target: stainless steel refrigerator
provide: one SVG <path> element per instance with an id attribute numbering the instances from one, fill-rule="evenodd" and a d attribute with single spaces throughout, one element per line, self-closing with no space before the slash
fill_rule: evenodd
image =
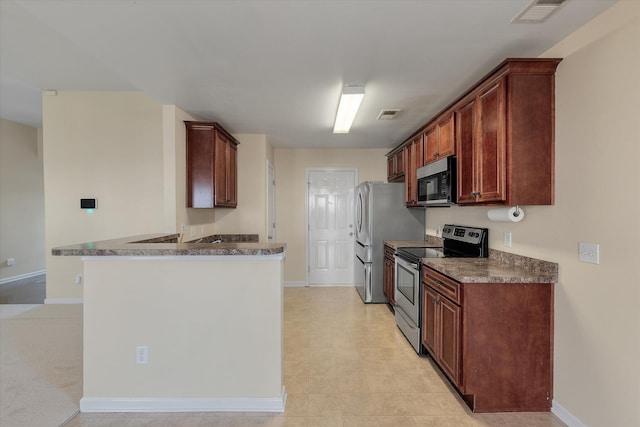
<path id="1" fill-rule="evenodd" d="M 425 228 L 425 209 L 410 209 L 405 207 L 405 185 L 401 183 L 363 182 L 355 188 L 355 233 L 356 237 L 355 248 L 355 285 L 364 303 L 382 303 L 386 302 L 383 290 L 383 272 L 384 240 L 424 240 Z"/>

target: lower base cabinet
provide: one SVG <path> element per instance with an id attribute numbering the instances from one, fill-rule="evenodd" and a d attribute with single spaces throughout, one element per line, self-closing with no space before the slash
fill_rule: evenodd
<path id="1" fill-rule="evenodd" d="M 460 283 L 427 267 L 423 267 L 423 307 L 422 342 L 434 361 L 455 387 L 474 412 L 508 412 L 512 411 L 533 412 L 549 411 L 551 407 L 553 387 L 553 283 Z"/>

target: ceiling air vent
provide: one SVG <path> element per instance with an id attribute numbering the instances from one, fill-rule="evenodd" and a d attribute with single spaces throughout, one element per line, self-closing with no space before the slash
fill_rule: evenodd
<path id="1" fill-rule="evenodd" d="M 378 120 L 390 120 L 395 118 L 397 114 L 402 110 L 400 109 L 386 109 L 381 111 L 377 117 Z"/>
<path id="2" fill-rule="evenodd" d="M 534 0 L 519 14 L 510 22 L 515 23 L 540 23 L 544 22 L 564 4 L 568 0 Z"/>

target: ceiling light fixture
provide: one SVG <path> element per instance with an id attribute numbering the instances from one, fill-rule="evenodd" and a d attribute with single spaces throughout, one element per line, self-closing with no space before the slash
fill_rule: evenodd
<path id="1" fill-rule="evenodd" d="M 349 133 L 351 127 L 364 96 L 364 86 L 349 85 L 345 85 L 342 90 L 333 130 L 333 133 Z"/>

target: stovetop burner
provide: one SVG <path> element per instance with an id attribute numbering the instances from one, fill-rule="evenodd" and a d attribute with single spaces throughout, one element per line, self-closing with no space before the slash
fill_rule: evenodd
<path id="1" fill-rule="evenodd" d="M 443 228 L 443 247 L 436 248 L 414 247 L 408 247 L 400 248 L 396 251 L 396 255 L 412 263 L 419 264 L 422 258 L 450 258 L 488 257 L 488 229 L 453 225 L 445 225 Z"/>

